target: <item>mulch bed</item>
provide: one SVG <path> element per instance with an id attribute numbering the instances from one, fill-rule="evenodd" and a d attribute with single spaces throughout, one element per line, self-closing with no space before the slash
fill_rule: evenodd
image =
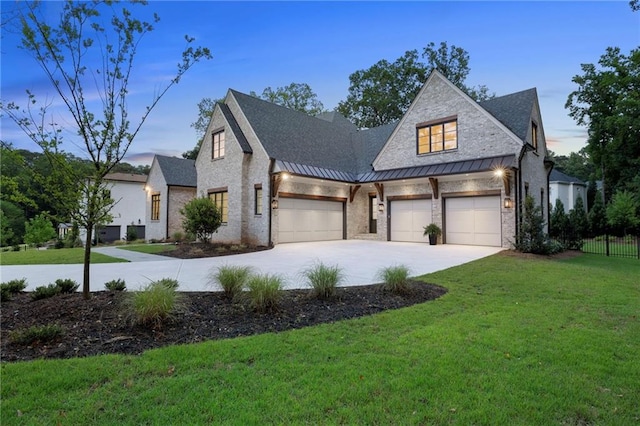
<path id="1" fill-rule="evenodd" d="M 161 253 L 164 256 L 185 259 L 223 256 L 261 251 L 271 249 L 266 246 L 239 245 L 219 243 L 211 243 L 207 244 L 201 243 L 181 243 L 176 245 L 175 249 L 173 250 Z"/>
<path id="2" fill-rule="evenodd" d="M 33 301 L 28 293 L 15 294 L 11 301 L 2 302 L 0 359 L 4 362 L 30 360 L 40 358 L 63 358 L 82 357 L 108 353 L 139 354 L 148 349 L 177 344 L 184 344 L 270 332 L 278 332 L 377 313 L 385 310 L 405 307 L 435 299 L 446 293 L 446 288 L 414 281 L 408 294 L 398 295 L 382 291 L 378 285 L 339 288 L 336 297 L 330 300 L 321 300 L 311 297 L 310 290 L 284 290 L 277 312 L 257 314 L 244 303 L 231 303 L 222 292 L 181 292 L 185 308 L 171 320 L 159 327 L 134 325 L 124 302 L 128 292 L 94 292 L 90 300 L 84 300 L 81 293 L 58 295 L 48 299 Z M 9 337 L 12 330 L 24 329 L 34 325 L 43 325 L 57 324 L 64 329 L 64 335 L 51 342 L 36 342 L 29 344 L 12 343 Z"/>

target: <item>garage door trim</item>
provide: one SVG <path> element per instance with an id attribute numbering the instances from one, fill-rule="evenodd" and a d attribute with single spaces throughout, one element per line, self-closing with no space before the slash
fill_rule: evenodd
<path id="1" fill-rule="evenodd" d="M 471 198 L 483 198 L 498 197 L 498 206 L 497 211 L 499 215 L 499 226 L 500 230 L 499 234 L 500 242 L 502 239 L 502 223 L 501 194 L 501 190 L 495 190 L 493 191 L 490 190 L 486 191 L 474 191 L 443 194 L 442 198 L 458 199 Z M 447 230 L 447 221 L 448 211 L 446 201 L 443 207 L 443 230 L 444 244 L 448 243 L 447 238 L 448 231 Z"/>

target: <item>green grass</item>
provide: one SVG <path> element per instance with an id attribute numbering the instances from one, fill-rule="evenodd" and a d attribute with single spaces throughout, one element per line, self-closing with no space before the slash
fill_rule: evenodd
<path id="1" fill-rule="evenodd" d="M 640 295 L 640 264 L 639 260 L 586 255 L 566 261 L 515 258 L 498 255 L 422 277 L 426 281 L 446 286 L 450 292 L 435 301 L 358 319 L 285 332 L 153 350 L 138 356 L 113 355 L 82 359 L 42 361 L 2 364 L 1 424 L 90 424 L 95 425 L 182 424 L 372 424 L 481 425 L 631 425 L 640 423 L 640 321 L 638 314 Z"/>
<path id="2" fill-rule="evenodd" d="M 6 266 L 9 265 L 24 265 L 47 264 L 82 264 L 84 259 L 84 248 L 70 248 L 66 249 L 55 249 L 41 250 L 31 249 L 26 251 L 14 252 L 4 252 L 0 253 L 0 265 Z M 92 251 L 91 256 L 91 263 L 107 263 L 128 262 L 125 260 L 115 258 L 98 253 Z"/>
<path id="3" fill-rule="evenodd" d="M 172 251 L 176 249 L 176 244 L 143 244 L 141 245 L 133 245 L 119 246 L 118 248 L 120 249 L 138 252 L 149 254 L 160 254 Z"/>

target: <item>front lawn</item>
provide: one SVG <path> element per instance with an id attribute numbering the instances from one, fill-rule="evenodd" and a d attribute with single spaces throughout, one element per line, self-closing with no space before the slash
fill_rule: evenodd
<path id="1" fill-rule="evenodd" d="M 176 249 L 176 244 L 159 244 L 140 244 L 132 245 L 118 246 L 119 249 L 121 249 L 149 254 L 161 254 L 166 253 L 172 251 Z"/>
<path id="2" fill-rule="evenodd" d="M 3 424 L 293 424 L 486 424 L 497 425 L 580 424 L 623 425 L 640 423 L 640 261 L 589 255 L 563 261 L 500 254 L 423 277 L 425 281 L 448 287 L 449 293 L 435 301 L 367 317 L 281 333 L 170 347 L 135 356 L 103 356 L 80 359 L 2 364 L 1 412 Z"/>
<path id="3" fill-rule="evenodd" d="M 50 264 L 82 264 L 84 261 L 84 248 L 67 248 L 63 249 L 50 249 L 44 250 L 30 249 L 25 251 L 13 252 L 4 252 L 0 253 L 0 265 L 27 265 Z M 91 263 L 95 264 L 100 263 L 107 263 L 128 262 L 127 260 L 115 258 L 98 253 L 92 251 L 91 256 Z"/>

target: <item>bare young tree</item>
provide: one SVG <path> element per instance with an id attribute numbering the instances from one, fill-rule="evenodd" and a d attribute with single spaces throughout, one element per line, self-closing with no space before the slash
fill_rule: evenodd
<path id="1" fill-rule="evenodd" d="M 132 74 L 142 39 L 160 19 L 154 13 L 153 24 L 137 19 L 132 12 L 116 1 L 104 0 L 82 1 L 66 0 L 58 20 L 52 20 L 44 15 L 41 2 L 27 2 L 20 16 L 21 36 L 21 47 L 31 54 L 46 76 L 69 112 L 81 144 L 93 167 L 88 179 L 81 178 L 68 164 L 59 163 L 60 172 L 78 185 L 78 197 L 73 197 L 72 218 L 86 228 L 87 233 L 84 256 L 83 295 L 87 300 L 90 296 L 90 258 L 94 227 L 109 220 L 109 212 L 114 203 L 109 195 L 103 179 L 124 157 L 150 113 L 171 87 L 178 83 L 183 75 L 200 60 L 212 58 L 209 49 L 191 46 L 195 39 L 185 36 L 186 45 L 174 76 L 163 87 L 155 91 L 140 118 L 131 122 L 127 102 Z M 34 94 L 29 92 L 29 107 L 22 108 L 12 102 L 2 103 L 1 108 L 46 154 L 57 154 L 61 149 L 63 129 L 49 118 L 48 111 L 50 104 L 39 104 Z M 145 6 L 145 1 L 129 2 L 130 7 Z M 91 101 L 96 93 L 100 102 Z"/>

